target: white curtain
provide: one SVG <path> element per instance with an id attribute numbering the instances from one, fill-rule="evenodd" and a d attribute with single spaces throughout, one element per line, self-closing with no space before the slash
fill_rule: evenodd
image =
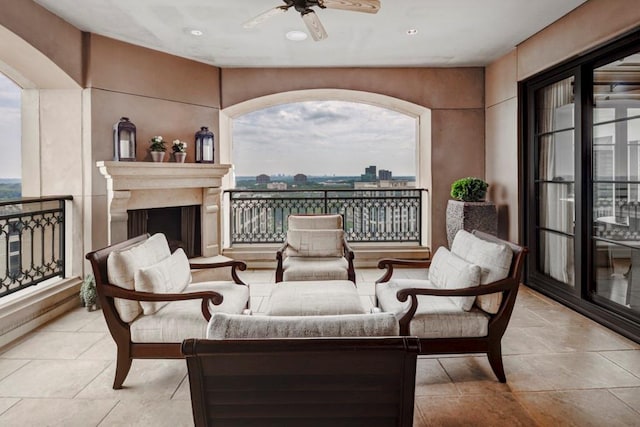
<path id="1" fill-rule="evenodd" d="M 573 233 L 573 227 L 575 205 L 573 195 L 569 193 L 572 187 L 568 184 L 557 184 L 541 183 L 540 188 L 540 205 L 541 225 L 549 229 L 565 232 Z M 540 242 L 543 251 L 541 255 L 542 267 L 544 273 L 561 282 L 573 285 L 574 280 L 573 249 L 573 239 L 553 233 L 544 232 L 544 241 Z M 538 105 L 539 134 L 572 127 L 571 122 L 558 124 L 560 108 L 573 103 L 573 77 L 559 82 L 545 88 L 541 92 Z M 546 181 L 562 179 L 574 179 L 574 177 L 566 177 L 559 173 L 561 164 L 573 163 L 574 159 L 565 152 L 558 156 L 560 138 L 573 138 L 573 131 L 562 134 L 555 133 L 540 137 L 539 141 L 540 147 L 540 167 L 539 171 L 540 179 Z M 572 115 L 573 108 L 565 109 L 565 115 L 568 109 Z"/>

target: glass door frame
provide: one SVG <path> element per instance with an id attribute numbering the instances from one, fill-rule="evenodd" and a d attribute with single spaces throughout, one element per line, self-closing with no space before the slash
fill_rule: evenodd
<path id="1" fill-rule="evenodd" d="M 592 236 L 593 210 L 592 157 L 593 131 L 593 73 L 596 68 L 626 56 L 640 51 L 640 29 L 635 30 L 581 56 L 554 67 L 519 83 L 518 94 L 520 181 L 520 241 L 529 248 L 529 256 L 526 261 L 524 283 L 530 287 L 560 302 L 635 341 L 640 343 L 640 317 L 629 313 L 629 309 L 620 306 L 596 294 L 596 284 L 594 268 L 595 251 Z M 536 189 L 536 170 L 539 161 L 536 144 L 536 116 L 535 95 L 537 90 L 571 76 L 574 77 L 574 177 L 575 198 L 574 254 L 575 288 L 554 279 L 540 271 L 538 259 L 539 247 L 536 227 L 539 222 L 538 203 Z"/>
<path id="2" fill-rule="evenodd" d="M 579 208 L 584 202 L 584 191 L 585 183 L 582 179 L 582 153 L 579 142 L 582 137 L 581 121 L 579 117 L 583 110 L 583 95 L 574 91 L 574 208 L 576 212 L 574 228 L 574 287 L 554 279 L 540 271 L 538 230 L 539 220 L 538 200 L 539 190 L 537 180 L 537 169 L 540 163 L 536 125 L 536 93 L 545 87 L 571 77 L 574 77 L 574 87 L 581 87 L 578 83 L 581 75 L 579 67 L 573 66 L 541 77 L 521 86 L 522 93 L 520 98 L 522 103 L 521 110 L 526 112 L 526 117 L 521 114 L 522 121 L 520 128 L 523 133 L 522 156 L 524 160 L 522 165 L 523 177 L 522 181 L 526 186 L 523 192 L 522 209 L 523 216 L 522 239 L 530 249 L 526 264 L 527 279 L 534 281 L 566 298 L 579 297 L 583 277 L 579 262 L 580 250 L 584 245 L 582 230 L 584 226 L 578 214 Z"/>

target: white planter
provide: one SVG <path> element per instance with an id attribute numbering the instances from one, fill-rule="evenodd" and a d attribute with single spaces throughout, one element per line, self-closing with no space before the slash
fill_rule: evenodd
<path id="1" fill-rule="evenodd" d="M 173 155 L 174 155 L 174 159 L 176 163 L 184 163 L 186 158 L 186 153 L 184 152 L 174 152 Z"/>
<path id="2" fill-rule="evenodd" d="M 163 162 L 165 152 L 163 152 L 151 151 L 151 156 L 154 162 Z"/>

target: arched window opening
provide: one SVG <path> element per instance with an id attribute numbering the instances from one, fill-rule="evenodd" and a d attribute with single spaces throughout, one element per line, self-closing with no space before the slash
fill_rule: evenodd
<path id="1" fill-rule="evenodd" d="M 419 117 L 366 103 L 337 100 L 308 100 L 274 105 L 239 115 L 234 118 L 231 150 L 234 167 L 235 188 L 230 191 L 230 244 L 281 243 L 286 233 L 286 218 L 291 214 L 337 213 L 343 216 L 343 225 L 347 238 L 354 243 L 414 243 L 418 246 L 423 240 L 423 194 L 416 184 L 419 159 L 418 139 Z"/>
<path id="2" fill-rule="evenodd" d="M 417 118 L 389 109 L 362 103 L 332 100 L 296 102 L 267 107 L 236 117 L 233 124 L 233 158 L 236 188 L 254 189 L 267 188 L 277 189 L 306 188 L 357 188 L 365 185 L 370 188 L 375 186 L 384 187 L 398 186 L 415 187 L 417 134 Z"/>
<path id="3" fill-rule="evenodd" d="M 0 152 L 3 154 L 0 157 L 0 200 L 13 199 L 21 197 L 21 88 L 10 79 L 0 72 Z"/>

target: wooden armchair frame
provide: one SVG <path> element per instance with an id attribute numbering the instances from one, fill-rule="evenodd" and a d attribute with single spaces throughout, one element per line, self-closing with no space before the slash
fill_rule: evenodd
<path id="1" fill-rule="evenodd" d="M 409 310 L 399 321 L 401 335 L 405 336 L 410 335 L 410 323 L 418 308 L 418 296 L 423 295 L 452 297 L 457 296 L 476 296 L 502 292 L 503 296 L 500 306 L 496 314 L 490 314 L 487 336 L 481 337 L 431 338 L 420 338 L 421 344 L 421 354 L 486 353 L 493 372 L 500 382 L 506 382 L 502 359 L 501 346 L 501 340 L 507 328 L 515 303 L 527 249 L 512 243 L 482 232 L 473 230 L 473 234 L 485 240 L 498 243 L 506 244 L 513 250 L 513 256 L 507 278 L 485 285 L 463 289 L 429 289 L 419 288 L 403 289 L 397 292 L 398 301 L 404 302 L 410 299 L 411 303 Z M 393 274 L 394 267 L 417 268 L 429 268 L 431 261 L 420 261 L 389 259 L 381 259 L 378 264 L 378 268 L 386 270 L 385 274 L 375 282 L 380 283 L 389 281 Z"/>
<path id="2" fill-rule="evenodd" d="M 133 359 L 146 359 L 179 358 L 184 357 L 181 351 L 181 342 L 171 343 L 140 343 L 132 342 L 129 324 L 121 319 L 115 307 L 114 298 L 119 298 L 138 301 L 178 301 L 196 299 L 201 299 L 201 309 L 203 317 L 207 322 L 210 318 L 209 303 L 216 305 L 222 304 L 223 296 L 215 291 L 207 291 L 178 294 L 158 294 L 128 290 L 109 283 L 107 269 L 107 260 L 110 253 L 114 251 L 119 251 L 140 243 L 148 238 L 150 234 L 145 234 L 89 253 L 85 256 L 91 263 L 96 282 L 97 293 L 108 328 L 117 346 L 116 370 L 113 388 L 120 389 L 130 369 Z M 239 285 L 247 286 L 238 276 L 236 270 L 246 270 L 246 264 L 241 261 L 228 261 L 219 263 L 206 263 L 190 264 L 191 269 L 231 267 L 231 275 L 234 282 Z"/>

